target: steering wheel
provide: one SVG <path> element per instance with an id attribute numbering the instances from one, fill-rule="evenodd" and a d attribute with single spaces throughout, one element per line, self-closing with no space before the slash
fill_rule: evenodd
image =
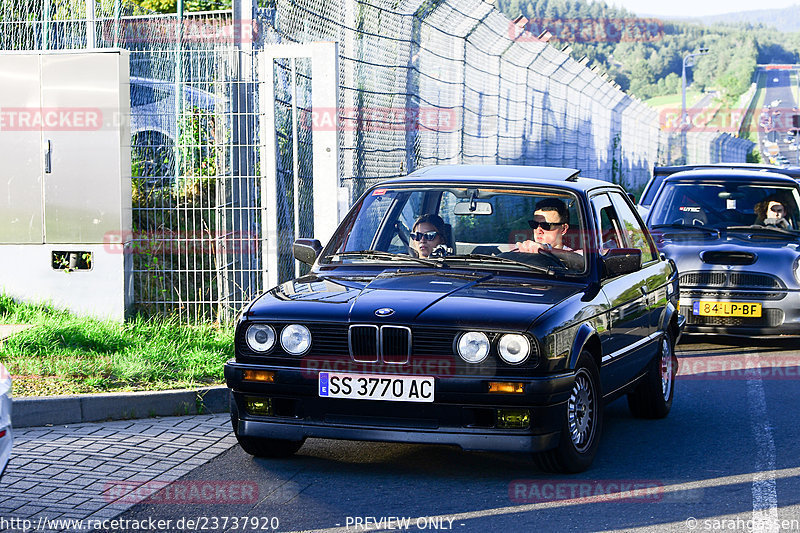
<path id="1" fill-rule="evenodd" d="M 566 263 L 557 255 L 552 250 L 543 248 L 539 248 L 538 253 L 543 255 L 554 262 L 558 266 L 565 269 L 569 269 Z"/>
<path id="2" fill-rule="evenodd" d="M 402 221 L 398 220 L 395 224 L 396 233 L 398 237 L 407 249 L 407 253 L 412 256 L 416 256 L 416 250 L 411 246 L 410 239 L 410 231 L 405 225 Z"/>

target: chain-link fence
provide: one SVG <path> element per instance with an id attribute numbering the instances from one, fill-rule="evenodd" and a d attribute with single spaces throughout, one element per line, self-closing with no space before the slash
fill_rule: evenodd
<path id="1" fill-rule="evenodd" d="M 121 0 L 48 0 L 34 4 L 24 0 L 1 0 L 0 38 L 3 50 L 124 47 L 131 51 L 130 62 L 135 302 L 140 312 L 178 314 L 187 321 L 228 320 L 242 305 L 265 288 L 266 249 L 278 255 L 279 280 L 294 276 L 291 241 L 314 233 L 311 209 L 312 142 L 311 73 L 308 59 L 276 59 L 261 80 L 256 69 L 260 50 L 267 44 L 332 41 L 339 42 L 338 83 L 339 176 L 354 200 L 369 184 L 432 164 L 473 163 L 579 167 L 583 174 L 636 188 L 645 182 L 656 162 L 744 160 L 748 142 L 720 134 L 675 134 L 660 133 L 657 112 L 623 92 L 602 73 L 527 32 L 482 0 L 266 0 L 234 1 L 234 11 L 156 15 Z M 278 242 L 268 243 L 263 224 L 263 157 L 276 159 Z M 276 99 L 259 109 L 257 84 L 273 83 Z M 264 146 L 264 116 L 274 115 L 276 146 Z"/>

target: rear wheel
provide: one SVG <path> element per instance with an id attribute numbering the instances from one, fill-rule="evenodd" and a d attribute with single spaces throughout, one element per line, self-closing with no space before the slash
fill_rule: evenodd
<path id="1" fill-rule="evenodd" d="M 590 353 L 584 351 L 579 358 L 575 379 L 565 408 L 561 433 L 558 446 L 554 449 L 537 454 L 536 459 L 539 467 L 548 472 L 575 473 L 586 470 L 591 464 L 596 454 L 602 429 L 603 413 L 599 374 L 596 363 Z"/>
<path id="2" fill-rule="evenodd" d="M 666 332 L 662 337 L 659 355 L 653 358 L 648 368 L 648 373 L 635 390 L 628 394 L 628 404 L 631 412 L 635 417 L 655 419 L 666 417 L 670 411 L 673 400 L 675 380 L 675 376 L 677 372 L 677 358 L 674 352 L 674 342 L 670 333 Z"/>
<path id="3" fill-rule="evenodd" d="M 276 439 L 256 437 L 241 436 L 238 432 L 238 425 L 239 421 L 238 408 L 235 402 L 231 396 L 230 403 L 230 407 L 231 421 L 234 434 L 241 448 L 247 453 L 255 457 L 266 458 L 281 458 L 288 457 L 297 452 L 304 443 L 304 439 L 299 441 L 295 441 L 283 439 Z"/>

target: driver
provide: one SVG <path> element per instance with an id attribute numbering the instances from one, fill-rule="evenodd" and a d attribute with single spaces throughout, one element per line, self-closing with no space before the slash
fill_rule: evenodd
<path id="1" fill-rule="evenodd" d="M 772 195 L 755 205 L 754 210 L 757 216 L 757 223 L 763 225 L 770 225 L 789 228 L 791 225 L 788 219 L 789 215 L 788 210 L 780 198 L 776 195 Z"/>
<path id="2" fill-rule="evenodd" d="M 569 227 L 568 221 L 569 217 L 567 206 L 563 201 L 557 198 L 547 198 L 538 202 L 535 206 L 532 220 L 527 221 L 533 230 L 534 241 L 528 240 L 521 242 L 516 242 L 517 252 L 536 253 L 542 250 L 555 250 L 574 251 L 563 244 L 563 237 Z"/>
<path id="3" fill-rule="evenodd" d="M 434 250 L 440 247 L 447 248 L 448 244 L 446 240 L 445 223 L 443 219 L 438 215 L 434 214 L 422 214 L 415 222 L 410 236 L 413 242 L 412 247 L 417 253 L 419 257 L 428 258 Z"/>

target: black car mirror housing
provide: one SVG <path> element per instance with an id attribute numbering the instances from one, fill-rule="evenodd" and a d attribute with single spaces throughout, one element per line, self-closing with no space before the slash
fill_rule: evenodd
<path id="1" fill-rule="evenodd" d="M 315 239 L 308 239 L 302 238 L 300 239 L 296 239 L 293 244 L 293 256 L 301 262 L 309 265 L 313 265 L 317 257 L 322 252 L 322 246 L 319 240 Z"/>
<path id="2" fill-rule="evenodd" d="M 603 257 L 604 273 L 604 277 L 611 278 L 638 271 L 641 267 L 641 261 L 642 251 L 637 248 L 614 248 L 608 250 Z"/>

